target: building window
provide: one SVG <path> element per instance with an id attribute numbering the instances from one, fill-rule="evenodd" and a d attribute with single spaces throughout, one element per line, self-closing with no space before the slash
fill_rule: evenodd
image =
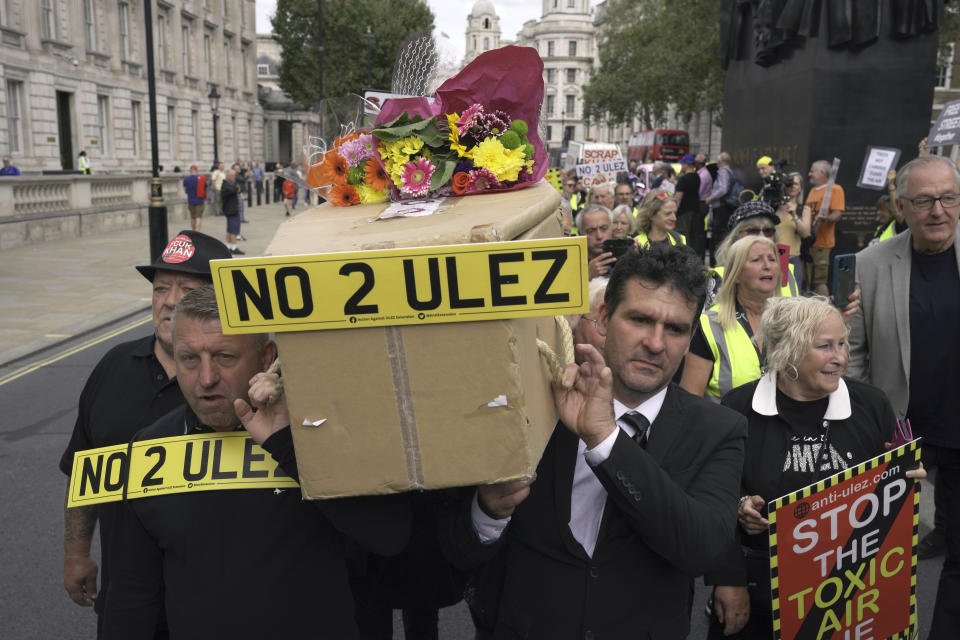
<path id="1" fill-rule="evenodd" d="M 239 10 L 241 27 L 246 27 L 246 17 L 244 7 L 245 2 L 241 2 Z"/>
<path id="2" fill-rule="evenodd" d="M 552 127 L 551 125 L 547 125 L 546 130 L 546 139 L 547 141 L 551 141 L 553 136 L 552 135 Z"/>
<path id="3" fill-rule="evenodd" d="M 568 42 L 568 55 L 571 57 L 575 57 L 577 54 L 577 43 L 574 39 Z"/>
<path id="4" fill-rule="evenodd" d="M 204 36 L 204 61 L 208 80 L 212 78 L 213 74 L 211 50 L 211 40 L 210 35 L 205 33 Z"/>
<path id="5" fill-rule="evenodd" d="M 576 84 L 576 69 L 566 69 L 566 82 L 569 84 Z"/>
<path id="6" fill-rule="evenodd" d="M 483 41 L 483 45 L 484 51 L 490 50 L 489 49 L 489 38 L 484 36 Z"/>
<path id="7" fill-rule="evenodd" d="M 99 148 L 101 153 L 108 153 L 109 148 L 108 131 L 108 123 L 109 119 L 108 108 L 108 96 L 97 95 L 97 120 Z"/>
<path id="8" fill-rule="evenodd" d="M 938 64 L 936 69 L 935 88 L 949 88 L 951 84 L 952 74 L 952 66 L 954 55 L 954 43 L 950 43 L 949 48 L 948 61 L 944 64 Z"/>
<path id="9" fill-rule="evenodd" d="M 550 84 L 554 83 L 556 80 L 556 69 L 549 68 L 545 71 L 547 71 L 547 83 Z"/>
<path id="10" fill-rule="evenodd" d="M 575 139 L 575 126 L 566 126 L 565 128 L 564 137 L 563 141 L 564 143 L 570 140 Z"/>
<path id="11" fill-rule="evenodd" d="M 246 122 L 247 128 L 247 161 L 252 160 L 253 156 L 253 143 L 252 138 L 253 136 L 252 119 L 248 117 Z"/>
<path id="12" fill-rule="evenodd" d="M 230 13 L 229 8 L 229 0 L 222 0 L 222 12 L 224 17 L 228 17 Z"/>
<path id="13" fill-rule="evenodd" d="M 257 75 L 263 77 L 270 75 L 269 70 L 269 64 L 257 64 Z"/>
<path id="14" fill-rule="evenodd" d="M 142 110 L 141 103 L 137 101 L 131 101 L 131 127 L 133 146 L 133 152 L 134 158 L 139 158 L 142 153 Z"/>
<path id="15" fill-rule="evenodd" d="M 565 110 L 567 115 L 572 116 L 575 112 L 575 96 L 571 95 L 566 95 L 566 105 Z"/>
<path id="16" fill-rule="evenodd" d="M 166 49 L 167 16 L 165 12 L 159 12 L 157 18 L 157 58 L 159 66 L 162 69 L 167 68 Z"/>
<path id="17" fill-rule="evenodd" d="M 192 158 L 197 159 L 199 156 L 198 144 L 199 136 L 199 130 L 198 126 L 199 114 L 197 110 L 191 110 L 191 150 Z"/>
<path id="18" fill-rule="evenodd" d="M 85 46 L 88 51 L 97 51 L 96 34 L 96 16 L 94 0 L 84 0 L 83 6 L 84 10 L 84 24 Z"/>
<path id="19" fill-rule="evenodd" d="M 489 29 L 490 27 L 490 22 L 489 18 L 484 18 L 484 24 L 483 28 L 485 29 Z"/>
<path id="20" fill-rule="evenodd" d="M 40 4 L 41 12 L 41 34 L 44 39 L 52 40 L 56 39 L 56 19 L 53 0 L 41 0 Z"/>
<path id="21" fill-rule="evenodd" d="M 169 138 L 169 146 L 171 159 L 175 159 L 177 154 L 177 142 L 176 121 L 175 108 L 172 106 L 167 106 L 167 114 Z"/>
<path id="22" fill-rule="evenodd" d="M 575 6 L 575 0 L 568 0 L 567 6 L 569 7 L 567 8 L 574 8 Z"/>
<path id="23" fill-rule="evenodd" d="M 225 83 L 229 85 L 232 81 L 230 60 L 229 49 L 229 39 L 225 39 L 223 47 L 224 62 L 225 74 Z"/>
<path id="24" fill-rule="evenodd" d="M 242 46 L 241 49 L 242 73 L 242 80 L 241 84 L 245 89 L 248 85 L 248 49 L 246 46 Z"/>
<path id="25" fill-rule="evenodd" d="M 555 109 L 555 95 L 548 95 L 546 105 L 546 114 L 550 116 L 554 115 Z"/>
<path id="26" fill-rule="evenodd" d="M 23 86 L 22 82 L 17 81 L 7 80 L 7 117 L 9 149 L 10 152 L 22 152 L 23 148 L 22 144 L 23 138 L 22 115 L 22 104 Z"/>
<path id="27" fill-rule="evenodd" d="M 6 0 L 0 0 L 0 25 L 7 26 L 7 17 Z"/>
<path id="28" fill-rule="evenodd" d="M 191 75 L 191 62 L 190 39 L 190 27 L 186 25 L 181 26 L 182 46 L 182 55 L 183 73 L 186 75 Z"/>
<path id="29" fill-rule="evenodd" d="M 126 2 L 120 2 L 118 6 L 119 26 L 120 50 L 121 59 L 126 60 L 130 60 L 131 56 L 129 32 L 129 4 Z"/>
<path id="30" fill-rule="evenodd" d="M 555 45 L 554 41 L 548 41 L 547 44 L 547 57 L 551 57 L 555 55 Z"/>

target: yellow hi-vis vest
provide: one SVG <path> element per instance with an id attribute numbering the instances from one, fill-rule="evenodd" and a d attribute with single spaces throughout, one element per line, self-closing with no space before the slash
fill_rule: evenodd
<path id="1" fill-rule="evenodd" d="M 799 291 L 794 274 L 794 264 L 788 264 L 788 282 L 786 286 L 781 287 L 780 294 L 781 297 L 795 297 L 799 295 Z M 724 266 L 718 265 L 711 269 L 722 279 L 724 274 Z"/>
<path id="2" fill-rule="evenodd" d="M 896 224 L 896 220 L 892 219 L 888 224 L 884 230 L 878 238 L 878 242 L 882 242 L 889 239 L 893 238 L 897 233 L 895 229 Z"/>
<path id="3" fill-rule="evenodd" d="M 675 231 L 669 231 L 667 237 L 672 245 L 675 246 L 679 243 L 686 246 L 686 241 L 685 236 Z M 650 249 L 650 242 L 646 233 L 639 231 L 635 237 L 640 248 L 645 249 Z"/>
<path id="4" fill-rule="evenodd" d="M 705 391 L 705 397 L 710 396 L 719 399 L 732 389 L 757 379 L 761 376 L 760 364 L 756 349 L 740 323 L 736 322 L 733 328 L 724 330 L 720 323 L 717 305 L 700 315 L 701 328 L 714 357 L 713 370 Z"/>

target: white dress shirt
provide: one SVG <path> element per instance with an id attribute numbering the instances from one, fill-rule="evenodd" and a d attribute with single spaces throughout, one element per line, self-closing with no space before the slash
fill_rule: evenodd
<path id="1" fill-rule="evenodd" d="M 578 453 L 575 465 L 571 501 L 570 530 L 575 539 L 581 544 L 588 556 L 592 557 L 595 548 L 607 495 L 606 491 L 591 468 L 600 464 L 608 458 L 621 428 L 631 439 L 635 434 L 635 428 L 619 419 L 630 411 L 642 413 L 651 424 L 655 421 L 661 409 L 667 392 L 665 388 L 637 407 L 628 407 L 614 398 L 614 413 L 619 427 L 593 449 L 588 451 L 585 442 L 579 440 Z M 487 516 L 480 508 L 475 494 L 472 507 L 472 518 L 475 531 L 482 542 L 492 542 L 498 539 L 509 522 L 510 518 L 498 520 Z"/>

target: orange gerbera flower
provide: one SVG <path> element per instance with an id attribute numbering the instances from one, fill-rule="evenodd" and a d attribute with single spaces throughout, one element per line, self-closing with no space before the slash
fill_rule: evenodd
<path id="1" fill-rule="evenodd" d="M 360 204 L 360 199 L 355 189 L 349 185 L 345 184 L 335 186 L 330 190 L 329 201 L 336 206 L 348 206 Z"/>
<path id="2" fill-rule="evenodd" d="M 366 163 L 364 170 L 365 172 L 365 180 L 370 187 L 377 190 L 384 190 L 390 187 L 391 182 L 389 176 L 381 165 L 374 159 L 369 159 Z"/>
<path id="3" fill-rule="evenodd" d="M 339 137 L 335 141 L 333 146 L 338 147 L 344 143 L 354 140 L 358 139 L 361 134 L 360 132 L 355 132 Z"/>
<path id="4" fill-rule="evenodd" d="M 348 181 L 349 168 L 348 164 L 344 158 L 340 156 L 336 149 L 332 149 L 324 155 L 321 170 L 321 176 L 325 184 L 346 185 Z"/>
<path id="5" fill-rule="evenodd" d="M 311 166 L 307 174 L 306 180 L 309 186 L 315 189 L 330 183 L 324 183 L 323 168 L 322 162 L 318 162 Z"/>

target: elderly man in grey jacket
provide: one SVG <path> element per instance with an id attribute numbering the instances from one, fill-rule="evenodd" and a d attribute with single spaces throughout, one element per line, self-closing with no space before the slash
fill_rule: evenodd
<path id="1" fill-rule="evenodd" d="M 960 216 L 960 173 L 954 163 L 940 156 L 924 156 L 907 163 L 897 175 L 898 206 L 910 229 L 887 241 L 859 252 L 857 271 L 862 288 L 861 309 L 854 315 L 851 328 L 848 376 L 879 386 L 888 396 L 896 412 L 910 419 L 916 436 L 923 436 L 923 459 L 926 466 L 937 467 L 936 500 L 938 515 L 943 517 L 948 552 L 942 569 L 929 640 L 955 638 L 960 622 L 960 518 L 960 333 L 956 324 L 960 314 L 960 238 L 957 234 L 957 223 Z"/>

